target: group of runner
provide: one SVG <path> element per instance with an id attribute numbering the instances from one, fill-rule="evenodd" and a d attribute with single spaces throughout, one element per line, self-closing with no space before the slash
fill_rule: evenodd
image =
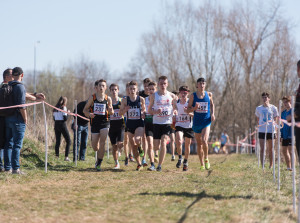
<path id="1" fill-rule="evenodd" d="M 178 161 L 175 167 L 179 168 L 183 165 L 183 171 L 187 171 L 191 140 L 195 137 L 197 144 L 197 151 L 201 165 L 200 170 L 210 169 L 210 165 L 208 157 L 208 141 L 211 122 L 215 120 L 212 93 L 205 91 L 206 82 L 204 78 L 197 79 L 197 91 L 191 94 L 188 86 L 180 86 L 178 96 L 167 90 L 168 86 L 168 80 L 166 76 L 161 76 L 156 83 L 147 78 L 143 80 L 144 86 L 144 91 L 139 91 L 137 81 L 131 81 L 126 84 L 126 96 L 119 98 L 119 87 L 116 83 L 109 86 L 110 96 L 106 95 L 107 85 L 105 79 L 97 80 L 94 85 L 95 92 L 88 100 L 83 110 L 84 115 L 91 119 L 92 146 L 97 155 L 95 166 L 97 171 L 101 171 L 101 166 L 105 151 L 105 142 L 108 135 L 112 145 L 113 156 L 115 163 L 114 169 L 120 169 L 120 164 L 118 158 L 122 147 L 124 147 L 125 157 L 125 166 L 127 166 L 130 159 L 130 148 L 138 165 L 136 169 L 138 171 L 147 166 L 149 171 L 161 171 L 165 157 L 167 148 L 167 143 L 170 138 L 173 143 L 175 138 L 178 157 Z M 185 148 L 185 158 L 182 157 L 182 144 L 184 140 Z M 151 164 L 148 166 L 146 156 L 148 155 Z M 173 147 L 172 156 L 172 160 L 175 160 L 174 151 Z M 175 128 L 175 137 L 171 135 Z M 159 162 L 156 168 L 155 161 Z"/>

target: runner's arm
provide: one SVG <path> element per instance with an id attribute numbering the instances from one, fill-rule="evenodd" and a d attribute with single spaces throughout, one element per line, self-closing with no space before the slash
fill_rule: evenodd
<path id="1" fill-rule="evenodd" d="M 121 105 L 119 112 L 119 113 L 121 116 L 125 114 L 127 111 L 125 107 L 126 104 L 127 106 L 127 98 L 122 98 Z"/>
<path id="2" fill-rule="evenodd" d="M 108 111 L 109 115 L 113 115 L 114 113 L 114 111 L 112 105 L 112 101 L 111 97 L 108 96 Z"/>
<path id="3" fill-rule="evenodd" d="M 194 96 L 192 93 L 189 98 L 189 102 L 186 110 L 187 113 L 191 113 L 195 111 L 196 109 L 196 105 L 195 107 L 191 106 L 193 105 L 194 97 Z"/>
<path id="4" fill-rule="evenodd" d="M 93 100 L 93 96 L 91 96 L 88 100 L 83 110 L 84 115 L 89 118 L 94 118 L 94 114 L 92 113 L 90 113 L 89 108 L 91 107 Z"/>
<path id="5" fill-rule="evenodd" d="M 145 114 L 146 110 L 145 105 L 145 98 L 141 97 L 140 96 L 141 106 L 141 115 L 144 120 L 145 118 Z"/>
<path id="6" fill-rule="evenodd" d="M 152 115 L 156 114 L 154 109 L 153 108 L 154 102 L 154 98 L 155 98 L 154 94 L 153 94 L 149 96 L 149 101 L 148 112 Z"/>

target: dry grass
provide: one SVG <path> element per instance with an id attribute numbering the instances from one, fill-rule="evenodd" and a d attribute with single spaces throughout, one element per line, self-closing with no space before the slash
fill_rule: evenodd
<path id="1" fill-rule="evenodd" d="M 291 172 L 282 171 L 282 190 L 278 192 L 272 178 L 270 169 L 264 173 L 258 168 L 255 157 L 247 155 L 212 155 L 210 159 L 212 166 L 210 171 L 200 171 L 197 156 L 191 156 L 189 164 L 189 171 L 185 172 L 175 167 L 175 162 L 171 162 L 168 155 L 161 172 L 151 172 L 144 170 L 140 172 L 135 171 L 135 163 L 130 163 L 129 168 L 122 165 L 119 171 L 112 170 L 113 164 L 112 158 L 104 160 L 102 172 L 95 172 L 93 168 L 94 160 L 93 152 L 89 153 L 87 161 L 78 163 L 78 168 L 72 163 L 65 163 L 61 157 L 58 161 L 53 158 L 53 151 L 50 152 L 49 167 L 48 175 L 43 172 L 43 151 L 33 143 L 27 140 L 24 145 L 27 149 L 23 152 L 22 161 L 23 170 L 29 173 L 25 176 L 19 176 L 0 174 L 0 181 L 1 194 L 0 199 L 0 216 L 1 222 L 120 222 L 272 222 L 295 222 L 295 216 L 292 212 Z"/>

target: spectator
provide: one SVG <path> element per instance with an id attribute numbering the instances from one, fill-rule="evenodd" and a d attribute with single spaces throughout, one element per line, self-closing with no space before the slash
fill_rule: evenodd
<path id="1" fill-rule="evenodd" d="M 5 171 L 10 172 L 14 174 L 24 174 L 24 172 L 20 171 L 19 156 L 20 158 L 20 151 L 22 147 L 27 121 L 27 115 L 25 107 L 20 107 L 14 110 L 13 115 L 5 117 L 6 129 L 6 135 L 4 153 L 4 165 Z M 23 71 L 20 67 L 15 67 L 12 71 L 12 75 L 13 81 L 10 81 L 8 84 L 12 86 L 13 96 L 13 105 L 18 105 L 25 104 L 26 96 L 26 90 L 23 84 L 21 83 L 24 76 Z"/>
<path id="2" fill-rule="evenodd" d="M 73 161 L 75 161 L 75 140 L 77 139 L 77 160 L 84 161 L 85 159 L 85 155 L 87 146 L 88 134 L 88 122 L 90 122 L 79 117 L 77 119 L 77 138 L 76 136 L 76 131 L 75 120 L 75 116 L 74 118 L 74 122 L 72 126 L 72 127 L 74 134 L 73 153 Z M 77 114 L 81 116 L 85 117 L 83 110 L 87 102 L 88 101 L 83 101 L 77 104 Z M 78 150 L 80 146 L 80 151 L 78 154 Z M 75 110 L 74 108 L 74 112 L 75 114 Z"/>
<path id="3" fill-rule="evenodd" d="M 53 109 L 53 116 L 55 123 L 55 128 L 54 126 L 56 139 L 55 151 L 56 157 L 59 157 L 59 149 L 61 141 L 61 136 L 62 134 L 65 139 L 66 143 L 65 156 L 65 161 L 70 161 L 68 157 L 70 147 L 71 143 L 69 132 L 67 128 L 66 122 L 68 117 L 67 113 L 65 113 L 56 109 Z M 67 98 L 61 96 L 58 101 L 55 107 L 60 109 L 64 111 L 67 111 L 67 106 L 66 108 L 67 102 Z"/>

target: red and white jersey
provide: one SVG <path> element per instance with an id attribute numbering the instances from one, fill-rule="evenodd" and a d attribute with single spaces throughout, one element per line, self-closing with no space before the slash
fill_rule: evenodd
<path id="1" fill-rule="evenodd" d="M 170 92 L 168 90 L 167 93 L 164 95 L 159 95 L 158 92 L 155 92 L 154 106 L 153 106 L 155 110 L 160 109 L 158 108 L 162 109 L 162 112 L 158 114 L 153 115 L 153 124 L 172 124 L 173 110 L 173 108 L 172 103 L 173 99 Z"/>
<path id="2" fill-rule="evenodd" d="M 185 107 L 186 109 L 188 105 L 188 99 L 186 103 L 182 104 L 181 105 L 180 100 L 178 100 L 177 103 L 177 108 L 178 114 L 176 116 L 176 122 L 175 126 L 178 126 L 184 128 L 192 128 L 192 119 L 190 115 L 184 111 Z"/>

